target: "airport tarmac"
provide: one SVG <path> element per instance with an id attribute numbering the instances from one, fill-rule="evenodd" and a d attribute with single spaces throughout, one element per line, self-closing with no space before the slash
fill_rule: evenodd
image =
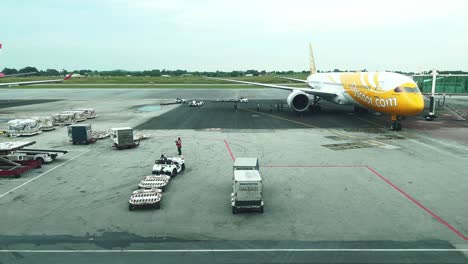
<path id="1" fill-rule="evenodd" d="M 69 153 L 61 160 L 25 174 L 18 179 L 0 177 L 0 263 L 65 262 L 76 263 L 91 259 L 115 264 L 115 256 L 138 264 L 157 258 L 159 263 L 203 262 L 232 263 L 234 257 L 238 263 L 321 263 L 325 262 L 372 263 L 467 263 L 468 219 L 466 164 L 468 159 L 467 121 L 454 121 L 443 111 L 435 122 L 429 123 L 420 117 L 410 117 L 403 122 L 404 132 L 387 131 L 388 117 L 371 114 L 357 115 L 350 112 L 351 108 L 324 103 L 322 113 L 305 113 L 301 116 L 286 110 L 269 112 L 269 104 L 284 102 L 286 92 L 267 89 L 235 90 L 192 89 L 188 90 L 153 89 L 60 89 L 5 89 L 2 100 L 61 100 L 29 105 L 19 105 L 1 109 L 0 118 L 3 128 L 7 119 L 52 113 L 78 107 L 91 107 L 97 110 L 99 117 L 89 121 L 95 130 L 105 130 L 111 127 L 131 126 L 150 132 L 151 136 L 137 148 L 119 151 L 112 148 L 110 140 L 106 139 L 91 145 L 71 145 L 65 127 L 30 138 L 0 138 L 0 142 L 15 140 L 35 140 L 37 148 L 69 149 Z M 187 169 L 170 182 L 160 210 L 128 211 L 128 198 L 142 177 L 150 174 L 153 162 L 163 152 L 166 156 L 176 154 L 174 139 L 181 136 Z M 237 157 L 258 157 L 264 181 L 265 213 L 232 214 L 229 203 L 233 160 Z M 206 106 L 193 109 L 185 105 L 166 105 L 143 112 L 144 106 L 156 106 L 177 97 L 207 100 Z M 237 95 L 247 96 L 252 102 L 233 110 L 233 103 L 207 102 L 219 99 L 232 99 Z M 260 112 L 256 112 L 256 102 L 263 106 Z"/>

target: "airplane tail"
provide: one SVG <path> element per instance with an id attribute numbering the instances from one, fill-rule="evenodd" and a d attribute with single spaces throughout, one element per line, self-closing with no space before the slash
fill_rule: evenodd
<path id="1" fill-rule="evenodd" d="M 69 74 L 62 80 L 65 81 L 71 79 L 73 75 L 73 73 Z"/>
<path id="2" fill-rule="evenodd" d="M 314 58 L 313 51 L 311 43 L 309 43 L 310 61 L 310 73 L 311 75 L 316 73 L 317 72 L 315 64 L 315 60 Z"/>

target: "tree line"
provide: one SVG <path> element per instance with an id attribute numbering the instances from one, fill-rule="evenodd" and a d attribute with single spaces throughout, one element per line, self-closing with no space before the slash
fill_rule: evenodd
<path id="1" fill-rule="evenodd" d="M 171 76 L 198 76 L 221 77 L 226 77 L 255 76 L 270 74 L 277 74 L 282 75 L 304 73 L 308 73 L 308 71 L 276 71 L 268 72 L 264 70 L 260 71 L 256 70 L 236 71 L 198 71 L 176 70 L 161 70 L 157 69 L 138 71 L 116 70 L 107 70 L 103 71 L 91 70 L 77 70 L 71 71 L 63 69 L 61 70 L 53 69 L 39 70 L 35 67 L 29 66 L 21 69 L 9 68 L 4 68 L 1 72 L 6 75 L 12 74 L 36 72 L 35 76 L 63 76 L 70 73 L 77 73 L 86 76 L 148 76 L 152 77 Z"/>
<path id="2" fill-rule="evenodd" d="M 63 76 L 72 73 L 77 73 L 84 76 L 147 76 L 151 77 L 172 76 L 198 76 L 221 77 L 234 77 L 249 76 L 272 75 L 270 74 L 281 75 L 308 74 L 309 70 L 297 71 L 266 71 L 264 70 L 260 71 L 256 70 L 236 71 L 197 71 L 156 69 L 139 71 L 115 70 L 100 71 L 94 70 L 77 70 L 71 71 L 63 69 L 61 70 L 53 69 L 39 70 L 35 67 L 29 66 L 20 69 L 10 68 L 4 68 L 1 72 L 6 75 L 12 74 L 36 72 L 35 76 Z M 468 73 L 468 72 L 458 70 L 456 71 L 441 71 L 438 73 L 451 74 L 455 74 Z M 352 72 L 357 70 L 345 70 L 335 69 L 331 71 L 317 71 L 320 72 Z M 412 72 L 394 71 L 398 73 L 410 75 L 415 74 Z M 365 72 L 368 70 L 358 70 Z M 428 74 L 431 71 L 427 71 Z"/>

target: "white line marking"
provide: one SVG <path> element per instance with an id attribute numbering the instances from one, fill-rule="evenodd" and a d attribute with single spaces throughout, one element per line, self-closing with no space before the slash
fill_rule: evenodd
<path id="1" fill-rule="evenodd" d="M 280 248 L 276 249 L 181 249 L 143 250 L 127 250 L 123 249 L 119 250 L 16 250 L 12 249 L 6 250 L 0 250 L 0 253 L 75 253 L 190 253 L 192 252 L 199 253 L 227 252 L 225 253 L 234 252 L 459 252 L 468 251 L 468 248 L 456 249 L 381 249 L 343 249 L 323 248 L 297 249 Z"/>
<path id="2" fill-rule="evenodd" d="M 54 170 L 60 167 L 69 162 L 82 155 L 89 152 L 91 150 L 88 150 L 70 159 L 55 167 L 50 169 L 43 173 L 31 179 L 16 187 L 0 195 L 0 199 L 1 198 L 10 193 L 33 181 L 46 174 L 49 172 Z"/>

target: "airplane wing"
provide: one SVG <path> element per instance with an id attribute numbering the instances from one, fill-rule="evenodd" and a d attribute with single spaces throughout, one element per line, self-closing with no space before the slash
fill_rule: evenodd
<path id="1" fill-rule="evenodd" d="M 10 86 L 23 85 L 41 84 L 46 83 L 57 83 L 62 82 L 68 80 L 72 77 L 72 74 L 70 74 L 65 77 L 66 78 L 61 79 L 51 80 L 44 80 L 32 81 L 18 82 L 4 83 L 0 83 L 0 87 Z"/>
<path id="2" fill-rule="evenodd" d="M 299 90 L 305 93 L 318 96 L 325 98 L 329 97 L 329 98 L 337 96 L 337 94 L 328 92 L 315 90 L 316 89 L 307 88 L 291 87 L 279 85 L 261 83 L 251 82 L 236 80 L 220 78 L 210 77 L 204 77 L 208 79 L 220 80 L 230 82 L 240 83 L 244 84 L 261 86 L 266 87 L 285 90 L 289 91 L 298 90 Z"/>
<path id="3" fill-rule="evenodd" d="M 2 73 L 0 73 L 0 78 L 9 77 L 21 76 L 35 74 L 38 72 L 28 72 L 26 73 L 22 73 L 12 74 L 6 75 Z"/>
<path id="4" fill-rule="evenodd" d="M 294 81 L 298 82 L 307 83 L 307 80 L 293 78 L 287 77 L 276 77 L 278 78 L 287 80 Z"/>

